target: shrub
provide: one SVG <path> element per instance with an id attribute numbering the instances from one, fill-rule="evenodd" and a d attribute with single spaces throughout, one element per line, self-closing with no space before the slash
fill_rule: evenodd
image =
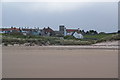
<path id="1" fill-rule="evenodd" d="M 64 35 L 64 39 L 77 39 L 73 36 L 69 35 L 65 36 Z"/>
<path id="2" fill-rule="evenodd" d="M 4 46 L 8 46 L 8 43 L 4 43 Z"/>

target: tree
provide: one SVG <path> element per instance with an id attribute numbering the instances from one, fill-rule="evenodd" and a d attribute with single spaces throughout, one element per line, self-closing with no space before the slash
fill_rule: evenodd
<path id="1" fill-rule="evenodd" d="M 105 34 L 105 32 L 101 32 L 98 34 Z"/>
<path id="2" fill-rule="evenodd" d="M 81 32 L 84 36 L 85 32 L 83 29 Z"/>
<path id="3" fill-rule="evenodd" d="M 86 32 L 86 34 L 93 35 L 98 34 L 98 32 L 94 30 L 90 30 Z"/>
<path id="4" fill-rule="evenodd" d="M 120 30 L 118 30 L 118 33 L 120 33 Z"/>

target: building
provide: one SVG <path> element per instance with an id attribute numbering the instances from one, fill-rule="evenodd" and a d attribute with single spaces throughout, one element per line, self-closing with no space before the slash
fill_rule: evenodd
<path id="1" fill-rule="evenodd" d="M 66 35 L 73 35 L 74 32 L 78 32 L 78 29 L 66 29 Z"/>
<path id="2" fill-rule="evenodd" d="M 70 35 L 76 37 L 74 38 L 82 39 L 83 37 L 82 33 L 79 28 L 77 29 L 66 29 L 66 35 Z"/>
<path id="3" fill-rule="evenodd" d="M 22 28 L 21 31 L 23 35 L 41 35 L 41 30 L 39 29 L 34 29 Z"/>
<path id="4" fill-rule="evenodd" d="M 41 32 L 41 36 L 54 36 L 54 31 L 49 27 L 47 28 L 43 28 L 43 30 Z"/>
<path id="5" fill-rule="evenodd" d="M 30 29 L 22 28 L 21 31 L 23 35 L 28 35 L 30 31 Z"/>
<path id="6" fill-rule="evenodd" d="M 80 33 L 75 32 L 74 31 L 73 36 L 78 39 L 83 39 L 83 35 Z"/>
<path id="7" fill-rule="evenodd" d="M 14 28 L 16 27 L 12 28 L 14 27 L 8 28 L 6 28 L 0 29 L 0 33 L 20 33 L 24 35 L 33 35 L 46 36 L 52 36 L 63 37 L 67 35 L 70 35 L 75 37 L 76 38 L 83 38 L 83 36 L 81 31 L 78 27 L 78 29 L 65 29 L 67 28 L 63 25 L 60 25 L 59 27 L 59 31 L 55 31 L 49 27 L 45 28 L 45 27 L 42 29 L 36 28 L 32 29 L 26 28 Z"/>
<path id="8" fill-rule="evenodd" d="M 66 27 L 64 25 L 60 25 L 59 28 L 59 32 L 62 34 L 60 35 L 66 36 Z"/>
<path id="9" fill-rule="evenodd" d="M 2 28 L 0 29 L 0 33 L 5 33 L 9 34 L 12 33 L 20 33 L 21 32 L 20 28 L 17 28 L 13 27 L 15 28 L 12 27 L 10 28 Z"/>

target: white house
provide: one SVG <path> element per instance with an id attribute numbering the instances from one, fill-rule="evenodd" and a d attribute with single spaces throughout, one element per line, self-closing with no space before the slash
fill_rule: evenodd
<path id="1" fill-rule="evenodd" d="M 75 32 L 74 31 L 73 36 L 78 39 L 83 39 L 83 35 L 79 33 Z"/>
<path id="2" fill-rule="evenodd" d="M 83 36 L 80 32 L 79 27 L 78 29 L 66 29 L 66 35 L 70 35 L 74 36 L 74 37 L 79 39 L 83 39 Z"/>

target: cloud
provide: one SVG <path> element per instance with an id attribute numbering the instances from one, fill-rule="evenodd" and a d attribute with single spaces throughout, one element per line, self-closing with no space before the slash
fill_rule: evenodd
<path id="1" fill-rule="evenodd" d="M 66 2 L 68 3 L 64 2 L 7 2 L 3 3 L 3 22 L 3 26 L 21 26 L 32 27 L 34 26 L 43 28 L 41 27 L 44 27 L 49 26 L 55 29 L 59 28 L 57 26 L 61 24 L 63 24 L 69 28 L 71 28 L 75 27 L 75 28 L 79 27 L 82 29 L 87 30 L 92 29 L 100 31 L 111 32 L 115 31 L 119 28 L 117 27 L 118 9 L 118 3 L 113 2 L 93 2 L 89 3 L 85 2 L 72 2 L 74 3 Z"/>
<path id="2" fill-rule="evenodd" d="M 77 2 L 72 3 L 68 2 L 31 2 L 33 3 L 29 2 L 22 2 L 22 4 L 18 2 L 13 3 L 15 2 L 11 3 L 3 3 L 4 8 L 5 7 L 8 7 L 12 9 L 19 10 L 22 12 L 29 13 L 30 14 L 37 13 L 41 13 L 45 12 L 46 14 L 46 12 L 51 13 L 60 13 L 65 12 L 74 11 L 81 8 L 82 10 L 82 7 L 86 7 L 84 6 L 88 4 L 88 3 L 81 2 L 77 3 Z"/>
<path id="3" fill-rule="evenodd" d="M 119 2 L 119 0 L 2 0 L 2 2 Z"/>
<path id="4" fill-rule="evenodd" d="M 85 3 L 76 3 L 72 4 L 74 3 L 70 3 L 66 2 L 68 3 L 64 2 L 58 2 L 60 3 L 56 2 L 46 2 L 42 5 L 38 4 L 40 3 L 34 3 L 36 4 L 32 3 L 31 5 L 27 6 L 27 7 L 35 12 L 39 12 L 39 10 L 44 11 L 46 11 L 51 13 L 54 12 L 52 13 L 57 12 L 59 13 L 60 12 L 64 12 L 73 11 L 83 6 L 84 6 Z M 86 4 L 87 4 L 87 3 L 86 2 Z"/>

